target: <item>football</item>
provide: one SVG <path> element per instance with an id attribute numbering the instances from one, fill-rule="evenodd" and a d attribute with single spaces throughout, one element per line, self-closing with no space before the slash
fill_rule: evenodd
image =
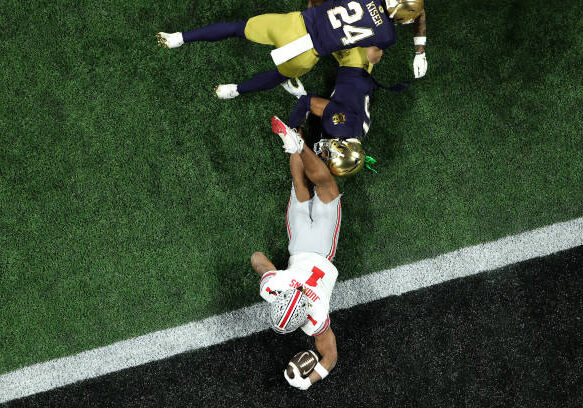
<path id="1" fill-rule="evenodd" d="M 286 368 L 287 374 L 290 379 L 294 378 L 293 367 L 297 368 L 302 378 L 306 378 L 311 373 L 313 369 L 319 361 L 317 354 L 313 350 L 310 350 L 297 353 L 288 364 L 288 367 Z"/>

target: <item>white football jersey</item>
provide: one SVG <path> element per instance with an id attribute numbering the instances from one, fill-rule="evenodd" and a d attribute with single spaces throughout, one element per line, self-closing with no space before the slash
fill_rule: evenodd
<path id="1" fill-rule="evenodd" d="M 330 325 L 329 312 L 329 302 L 338 274 L 336 267 L 324 257 L 314 253 L 300 253 L 289 258 L 288 269 L 267 272 L 262 276 L 260 284 L 260 295 L 267 301 L 271 303 L 275 300 L 277 291 L 283 291 L 301 286 L 305 289 L 304 293 L 308 297 L 310 304 L 308 315 L 308 322 L 300 328 L 308 335 L 316 336 L 324 333 Z"/>

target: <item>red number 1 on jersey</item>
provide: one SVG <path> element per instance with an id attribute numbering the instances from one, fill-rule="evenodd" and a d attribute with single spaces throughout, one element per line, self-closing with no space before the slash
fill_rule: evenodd
<path id="1" fill-rule="evenodd" d="M 312 269 L 312 274 L 309 279 L 305 282 L 305 284 L 310 286 L 315 287 L 317 286 L 317 281 L 322 278 L 324 277 L 325 273 L 320 269 L 315 266 Z"/>

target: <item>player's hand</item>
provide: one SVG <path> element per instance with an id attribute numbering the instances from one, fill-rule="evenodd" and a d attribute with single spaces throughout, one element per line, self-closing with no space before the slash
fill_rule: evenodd
<path id="1" fill-rule="evenodd" d="M 422 53 L 416 53 L 415 58 L 414 56 L 413 67 L 414 75 L 415 79 L 423 77 L 426 73 L 428 65 L 427 62 L 425 52 L 420 52 Z"/>
<path id="2" fill-rule="evenodd" d="M 293 83 L 291 79 L 287 80 L 286 82 L 282 83 L 282 86 L 286 91 L 294 96 L 299 99 L 302 96 L 307 94 L 304 87 L 302 83 L 299 79 L 296 78 L 297 86 L 293 85 Z"/>
<path id="3" fill-rule="evenodd" d="M 302 378 L 298 369 L 294 367 L 293 370 L 294 375 L 293 379 L 290 379 L 288 375 L 286 370 L 284 370 L 284 376 L 288 383 L 292 386 L 301 390 L 307 390 L 312 384 L 310 379 L 308 378 Z"/>
<path id="4" fill-rule="evenodd" d="M 175 48 L 179 47 L 184 44 L 183 36 L 181 32 L 169 33 L 160 32 L 156 34 L 158 45 L 164 48 Z"/>

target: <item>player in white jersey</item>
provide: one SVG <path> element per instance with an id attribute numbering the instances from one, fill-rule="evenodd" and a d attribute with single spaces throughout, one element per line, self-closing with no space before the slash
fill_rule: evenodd
<path id="1" fill-rule="evenodd" d="M 293 386 L 303 390 L 308 388 L 315 382 L 326 377 L 337 361 L 336 339 L 330 325 L 329 310 L 329 302 L 338 274 L 336 267 L 331 263 L 336 252 L 341 221 L 341 195 L 334 179 L 325 163 L 308 147 L 304 148 L 304 142 L 299 134 L 275 117 L 272 120 L 273 129 L 282 138 L 286 152 L 290 153 L 290 166 L 292 178 L 292 188 L 287 214 L 288 249 L 290 254 L 287 270 L 278 270 L 262 252 L 255 252 L 251 258 L 252 266 L 261 277 L 260 294 L 270 305 L 270 313 L 272 328 L 279 333 L 289 333 L 300 327 L 306 334 L 314 337 L 316 348 L 322 357 L 308 378 L 302 378 L 297 371 L 291 379 L 284 370 L 285 379 Z M 310 182 L 315 186 L 310 188 Z"/>

